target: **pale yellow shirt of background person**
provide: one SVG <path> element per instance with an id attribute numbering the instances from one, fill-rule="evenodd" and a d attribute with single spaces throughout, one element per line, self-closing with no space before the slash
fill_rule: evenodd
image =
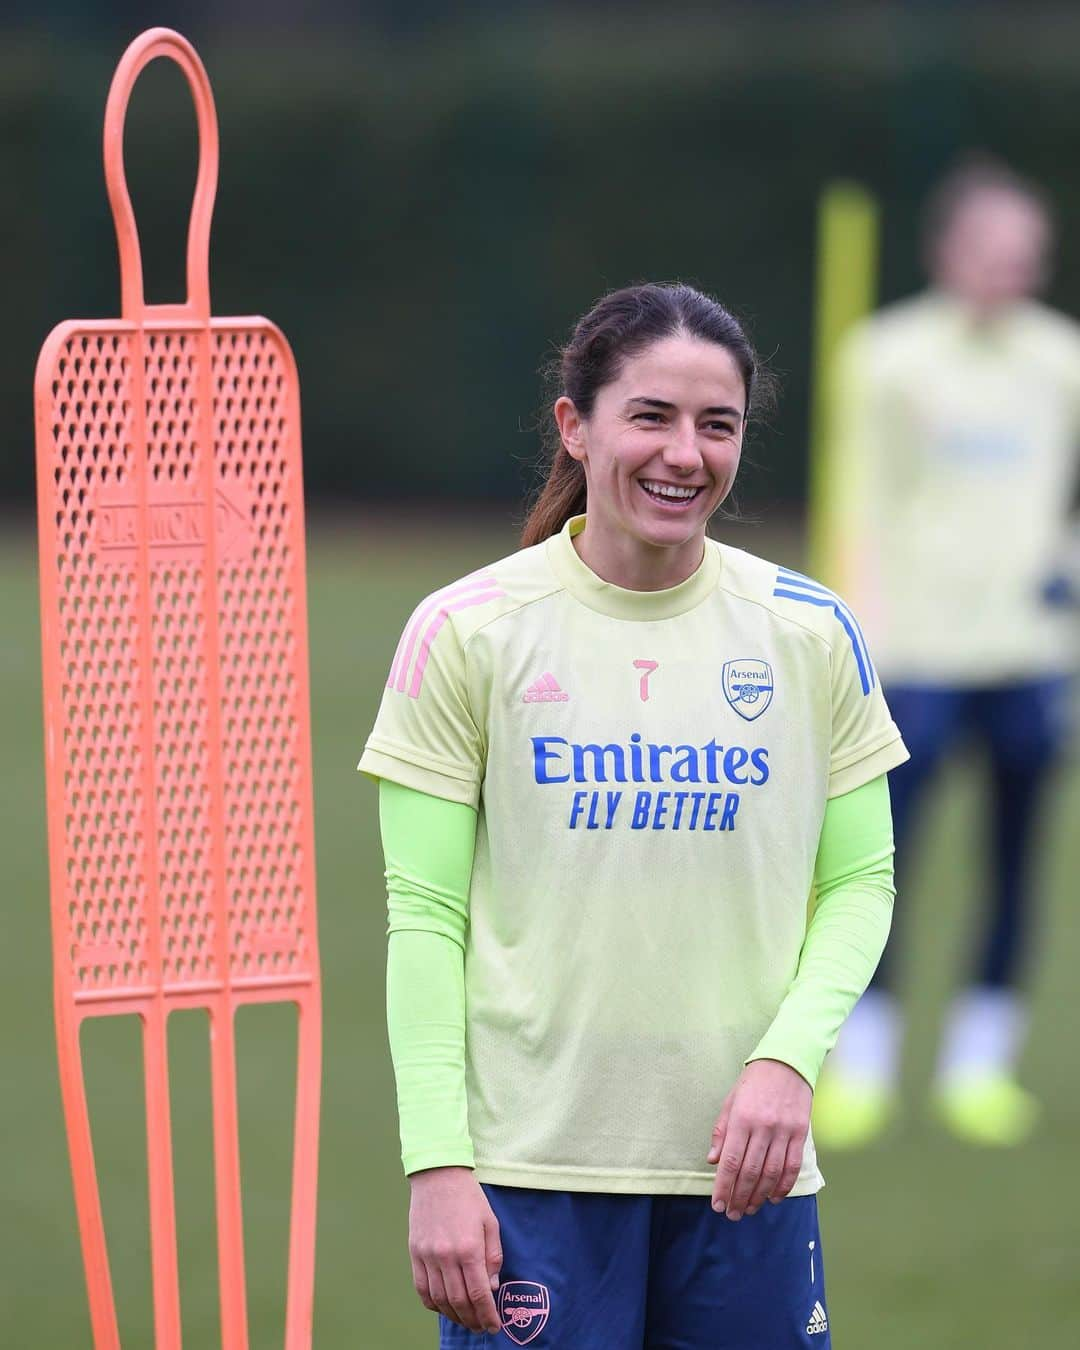
<path id="1" fill-rule="evenodd" d="M 859 615 L 885 682 L 984 685 L 1064 673 L 1076 665 L 1076 612 L 1046 603 L 1044 587 L 1066 562 L 1080 448 L 1080 326 L 1037 302 L 1017 303 L 982 321 L 946 294 L 932 291 L 883 310 L 854 329 L 843 344 L 833 374 L 831 405 L 844 500 L 843 533 L 832 555 L 840 559 L 838 576 L 824 578 L 844 593 Z"/>

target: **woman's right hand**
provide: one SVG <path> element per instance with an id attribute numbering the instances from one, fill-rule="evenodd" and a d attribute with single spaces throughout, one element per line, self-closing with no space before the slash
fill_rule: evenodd
<path id="1" fill-rule="evenodd" d="M 444 1167 L 417 1172 L 410 1176 L 411 1197 L 409 1223 L 409 1247 L 414 1284 L 424 1306 L 475 1332 L 497 1333 L 501 1326 L 492 1292 L 498 1288 L 502 1257 L 498 1222 L 483 1191 L 470 1168 Z"/>

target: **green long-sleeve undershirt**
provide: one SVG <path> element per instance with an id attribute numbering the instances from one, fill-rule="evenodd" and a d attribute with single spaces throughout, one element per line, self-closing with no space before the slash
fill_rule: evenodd
<path id="1" fill-rule="evenodd" d="M 474 1166 L 468 1126 L 465 1071 L 466 1024 L 464 954 L 476 821 L 474 809 L 382 780 L 379 801 L 389 907 L 387 1017 L 397 1088 L 403 1161 L 406 1173 L 441 1166 Z M 794 979 L 771 1025 L 747 1061 L 766 1058 L 787 1063 L 813 1085 L 842 1024 L 869 981 L 882 952 L 890 925 L 893 895 L 893 838 L 887 781 L 884 775 L 827 803 L 815 865 L 814 902 Z"/>

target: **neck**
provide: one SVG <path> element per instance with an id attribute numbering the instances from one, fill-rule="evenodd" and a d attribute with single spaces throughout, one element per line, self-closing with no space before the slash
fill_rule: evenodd
<path id="1" fill-rule="evenodd" d="M 604 535 L 587 521 L 585 527 L 572 541 L 581 560 L 602 580 L 626 590 L 649 592 L 670 589 L 687 580 L 701 565 L 704 552 L 704 531 L 682 544 L 670 546 L 653 546 L 627 536 L 616 538 Z"/>
<path id="2" fill-rule="evenodd" d="M 1007 317 L 1024 301 L 1020 298 L 990 302 L 983 302 L 960 291 L 944 287 L 938 289 L 956 309 L 966 316 L 970 322 L 979 327 L 992 325 L 999 320 Z"/>

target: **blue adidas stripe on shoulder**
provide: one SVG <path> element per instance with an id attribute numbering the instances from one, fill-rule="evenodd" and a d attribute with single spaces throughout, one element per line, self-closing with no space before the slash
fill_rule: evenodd
<path id="1" fill-rule="evenodd" d="M 876 684 L 876 675 L 862 631 L 852 612 L 832 591 L 799 573 L 780 567 L 777 574 L 772 596 L 785 598 L 826 608 L 831 608 L 850 640 L 860 677 L 863 694 L 868 695 Z"/>

